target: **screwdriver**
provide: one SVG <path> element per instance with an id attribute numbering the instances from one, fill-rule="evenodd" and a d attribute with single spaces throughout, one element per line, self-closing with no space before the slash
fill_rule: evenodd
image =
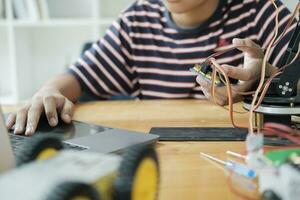
<path id="1" fill-rule="evenodd" d="M 234 172 L 235 173 L 246 177 L 252 179 L 256 177 L 256 174 L 254 170 L 250 169 L 246 166 L 242 164 L 232 161 L 224 161 L 212 156 L 201 152 L 201 155 L 214 161 L 225 166 L 228 169 Z"/>

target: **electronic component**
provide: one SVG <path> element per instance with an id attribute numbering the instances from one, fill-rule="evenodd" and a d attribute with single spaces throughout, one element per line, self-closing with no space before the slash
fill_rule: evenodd
<path id="1" fill-rule="evenodd" d="M 256 177 L 256 172 L 254 170 L 250 169 L 246 166 L 242 164 L 232 161 L 224 161 L 209 155 L 201 152 L 201 155 L 214 161 L 225 166 L 226 168 L 239 175 L 244 176 L 248 178 L 252 179 Z"/>
<path id="2" fill-rule="evenodd" d="M 267 122 L 275 122 L 288 125 L 289 127 L 291 124 L 291 116 L 300 114 L 300 95 L 297 91 L 297 84 L 299 80 L 300 76 L 300 67 L 299 69 L 300 61 L 299 50 L 300 36 L 300 21 L 298 21 L 287 49 L 285 53 L 281 62 L 280 73 L 276 76 L 272 77 L 271 81 L 267 89 L 265 94 L 261 95 L 263 99 L 262 100 L 259 107 L 255 111 L 255 117 L 261 122 L 256 126 L 260 126 Z M 248 96 L 250 97 L 245 98 L 245 103 L 244 107 L 248 110 L 251 108 L 250 105 L 252 101 L 252 96 Z M 294 15 L 298 13 L 300 18 L 299 6 L 299 2 L 295 11 L 294 10 Z"/>
<path id="3" fill-rule="evenodd" d="M 245 108 L 250 111 L 249 122 L 249 133 L 246 139 L 247 156 L 245 158 L 247 164 L 247 168 L 254 169 L 258 173 L 259 183 L 259 190 L 262 195 L 262 200 L 298 200 L 300 196 L 300 155 L 299 150 L 286 152 L 282 154 L 270 153 L 263 155 L 264 139 L 264 135 L 272 136 L 276 135 L 282 138 L 285 138 L 294 143 L 299 145 L 299 138 L 294 135 L 299 135 L 299 131 L 293 131 L 287 127 L 291 126 L 291 115 L 300 115 L 300 95 L 297 91 L 297 87 L 300 77 L 300 21 L 298 21 L 291 40 L 285 53 L 281 67 L 273 74 L 268 78 L 264 77 L 266 73 L 268 59 L 273 50 L 286 34 L 288 30 L 292 28 L 297 12 L 300 18 L 300 0 L 283 32 L 279 35 L 279 22 L 280 10 L 275 0 L 269 1 L 274 5 L 276 17 L 274 36 L 263 53 L 261 48 L 261 54 L 264 54 L 261 72 L 261 77 L 255 91 L 243 92 L 238 91 L 240 95 L 249 96 L 245 98 Z M 216 73 L 216 77 L 212 78 L 213 74 L 212 66 L 218 70 L 223 71 L 221 66 L 216 62 L 215 57 L 219 56 L 233 49 L 228 49 L 225 51 L 217 52 L 207 58 L 205 62 L 194 66 L 191 70 L 210 82 L 211 83 L 213 79 L 216 86 L 224 85 L 224 78 L 226 78 L 227 93 L 228 97 L 230 117 L 232 124 L 236 127 L 240 127 L 235 124 L 233 118 L 233 106 L 232 89 L 228 83 L 228 75 L 224 72 Z M 244 166 L 241 168 L 230 161 L 223 161 L 203 153 L 202 155 L 219 163 L 234 171 L 238 174 L 242 174 L 247 177 Z M 267 127 L 265 122 L 275 122 L 271 126 Z M 273 126 L 276 122 L 288 126 Z M 254 113 L 256 118 L 252 118 Z M 236 156 L 236 153 L 230 154 Z M 245 159 L 242 155 L 239 157 Z M 245 47 L 249 45 L 241 45 Z M 214 87 L 212 93 L 214 92 Z"/>
<path id="4" fill-rule="evenodd" d="M 267 200 L 271 199 L 286 200 L 298 200 L 300 195 L 300 156 L 299 151 L 300 149 L 296 149 L 292 150 L 288 149 L 290 150 L 285 150 L 273 151 L 267 154 L 268 158 L 272 159 L 273 165 L 263 168 L 259 170 L 259 190 L 262 195 L 262 199 Z"/>
<path id="5" fill-rule="evenodd" d="M 212 69 L 208 61 L 206 61 L 200 64 L 197 64 L 192 68 L 189 70 L 196 74 L 201 76 L 206 80 L 211 83 L 212 81 L 212 76 L 213 74 Z M 219 74 L 217 72 L 217 76 L 215 77 L 215 81 L 214 81 L 216 86 L 220 86 L 224 85 L 221 81 Z"/>
<path id="6" fill-rule="evenodd" d="M 291 158 L 294 158 L 289 156 L 296 154 L 300 154 L 300 150 L 299 148 L 297 149 L 285 149 L 279 150 L 281 149 L 274 151 L 270 151 L 265 154 L 265 155 L 268 159 L 269 160 L 276 165 L 284 164 L 285 163 Z"/>
<path id="7" fill-rule="evenodd" d="M 286 65 L 292 61 L 295 56 L 298 56 L 294 62 L 288 65 L 279 78 L 277 78 L 273 79 L 269 92 L 272 96 L 275 92 L 277 97 L 289 98 L 290 97 L 297 96 L 297 84 L 299 80 L 300 76 L 300 71 L 298 66 L 300 62 L 300 58 L 298 54 L 296 53 L 299 51 L 300 33 L 300 21 L 298 21 L 296 28 L 291 39 L 288 47 L 285 54 L 282 62 L 282 66 Z M 300 17 L 300 12 L 299 15 Z"/>
<path id="8" fill-rule="evenodd" d="M 207 60 L 199 64 L 194 65 L 194 67 L 189 69 L 191 70 L 190 71 L 197 75 L 199 75 L 204 78 L 204 79 L 210 83 L 212 83 L 213 75 L 213 69 L 212 69 L 210 61 Z M 225 78 L 218 72 L 216 72 L 216 76 L 214 82 L 216 87 L 217 86 L 224 86 Z M 231 78 L 229 78 L 231 84 L 235 84 L 238 83 L 238 80 Z"/>

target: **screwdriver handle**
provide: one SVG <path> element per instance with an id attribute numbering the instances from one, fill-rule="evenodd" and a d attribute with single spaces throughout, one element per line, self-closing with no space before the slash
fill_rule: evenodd
<path id="1" fill-rule="evenodd" d="M 253 170 L 242 164 L 237 163 L 233 161 L 227 161 L 225 165 L 228 169 L 242 176 L 244 176 L 248 178 L 251 178 L 252 179 L 256 177 L 256 172 Z"/>

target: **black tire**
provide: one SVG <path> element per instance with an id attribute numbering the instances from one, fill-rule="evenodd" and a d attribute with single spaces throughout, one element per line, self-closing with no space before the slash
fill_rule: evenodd
<path id="1" fill-rule="evenodd" d="M 66 183 L 59 184 L 51 193 L 46 199 L 47 200 L 72 200 L 76 198 L 77 197 L 85 197 L 86 199 L 93 200 L 100 200 L 100 194 L 91 186 L 87 184 L 78 182 L 64 182 Z"/>
<path id="2" fill-rule="evenodd" d="M 41 158 L 42 154 L 51 149 L 51 155 L 50 152 L 48 157 L 47 158 L 44 154 L 44 159 L 52 157 L 54 154 L 63 149 L 63 145 L 61 141 L 58 136 L 50 135 L 35 135 L 24 143 L 17 156 L 17 166 L 21 166 L 21 165 L 29 163 L 33 161 L 38 160 Z"/>
<path id="3" fill-rule="evenodd" d="M 153 146 L 139 145 L 129 149 L 124 155 L 120 166 L 118 172 L 114 185 L 114 200 L 121 200 L 144 199 L 149 199 L 153 200 L 157 199 L 158 194 L 159 176 L 159 166 L 158 157 L 156 152 Z M 134 182 L 139 168 L 143 161 L 147 160 L 147 158 L 151 160 L 155 166 L 156 170 L 156 178 L 152 180 L 156 180 L 155 184 L 156 184 L 155 188 L 151 188 L 156 191 L 146 191 L 146 193 L 150 192 L 151 198 L 144 198 L 146 197 L 138 198 L 134 198 L 133 189 L 134 191 Z M 142 181 L 148 182 L 146 181 L 150 181 L 146 179 Z"/>

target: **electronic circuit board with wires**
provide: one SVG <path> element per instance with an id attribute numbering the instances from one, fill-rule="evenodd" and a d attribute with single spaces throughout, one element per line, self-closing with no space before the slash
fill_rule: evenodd
<path id="1" fill-rule="evenodd" d="M 208 63 L 204 62 L 203 63 L 194 65 L 194 67 L 189 70 L 195 74 L 199 75 L 204 78 L 204 79 L 210 83 L 211 83 L 213 78 L 213 74 L 212 69 Z M 224 85 L 221 80 L 217 72 L 217 76 L 215 78 L 214 82 L 216 86 L 222 86 Z"/>

